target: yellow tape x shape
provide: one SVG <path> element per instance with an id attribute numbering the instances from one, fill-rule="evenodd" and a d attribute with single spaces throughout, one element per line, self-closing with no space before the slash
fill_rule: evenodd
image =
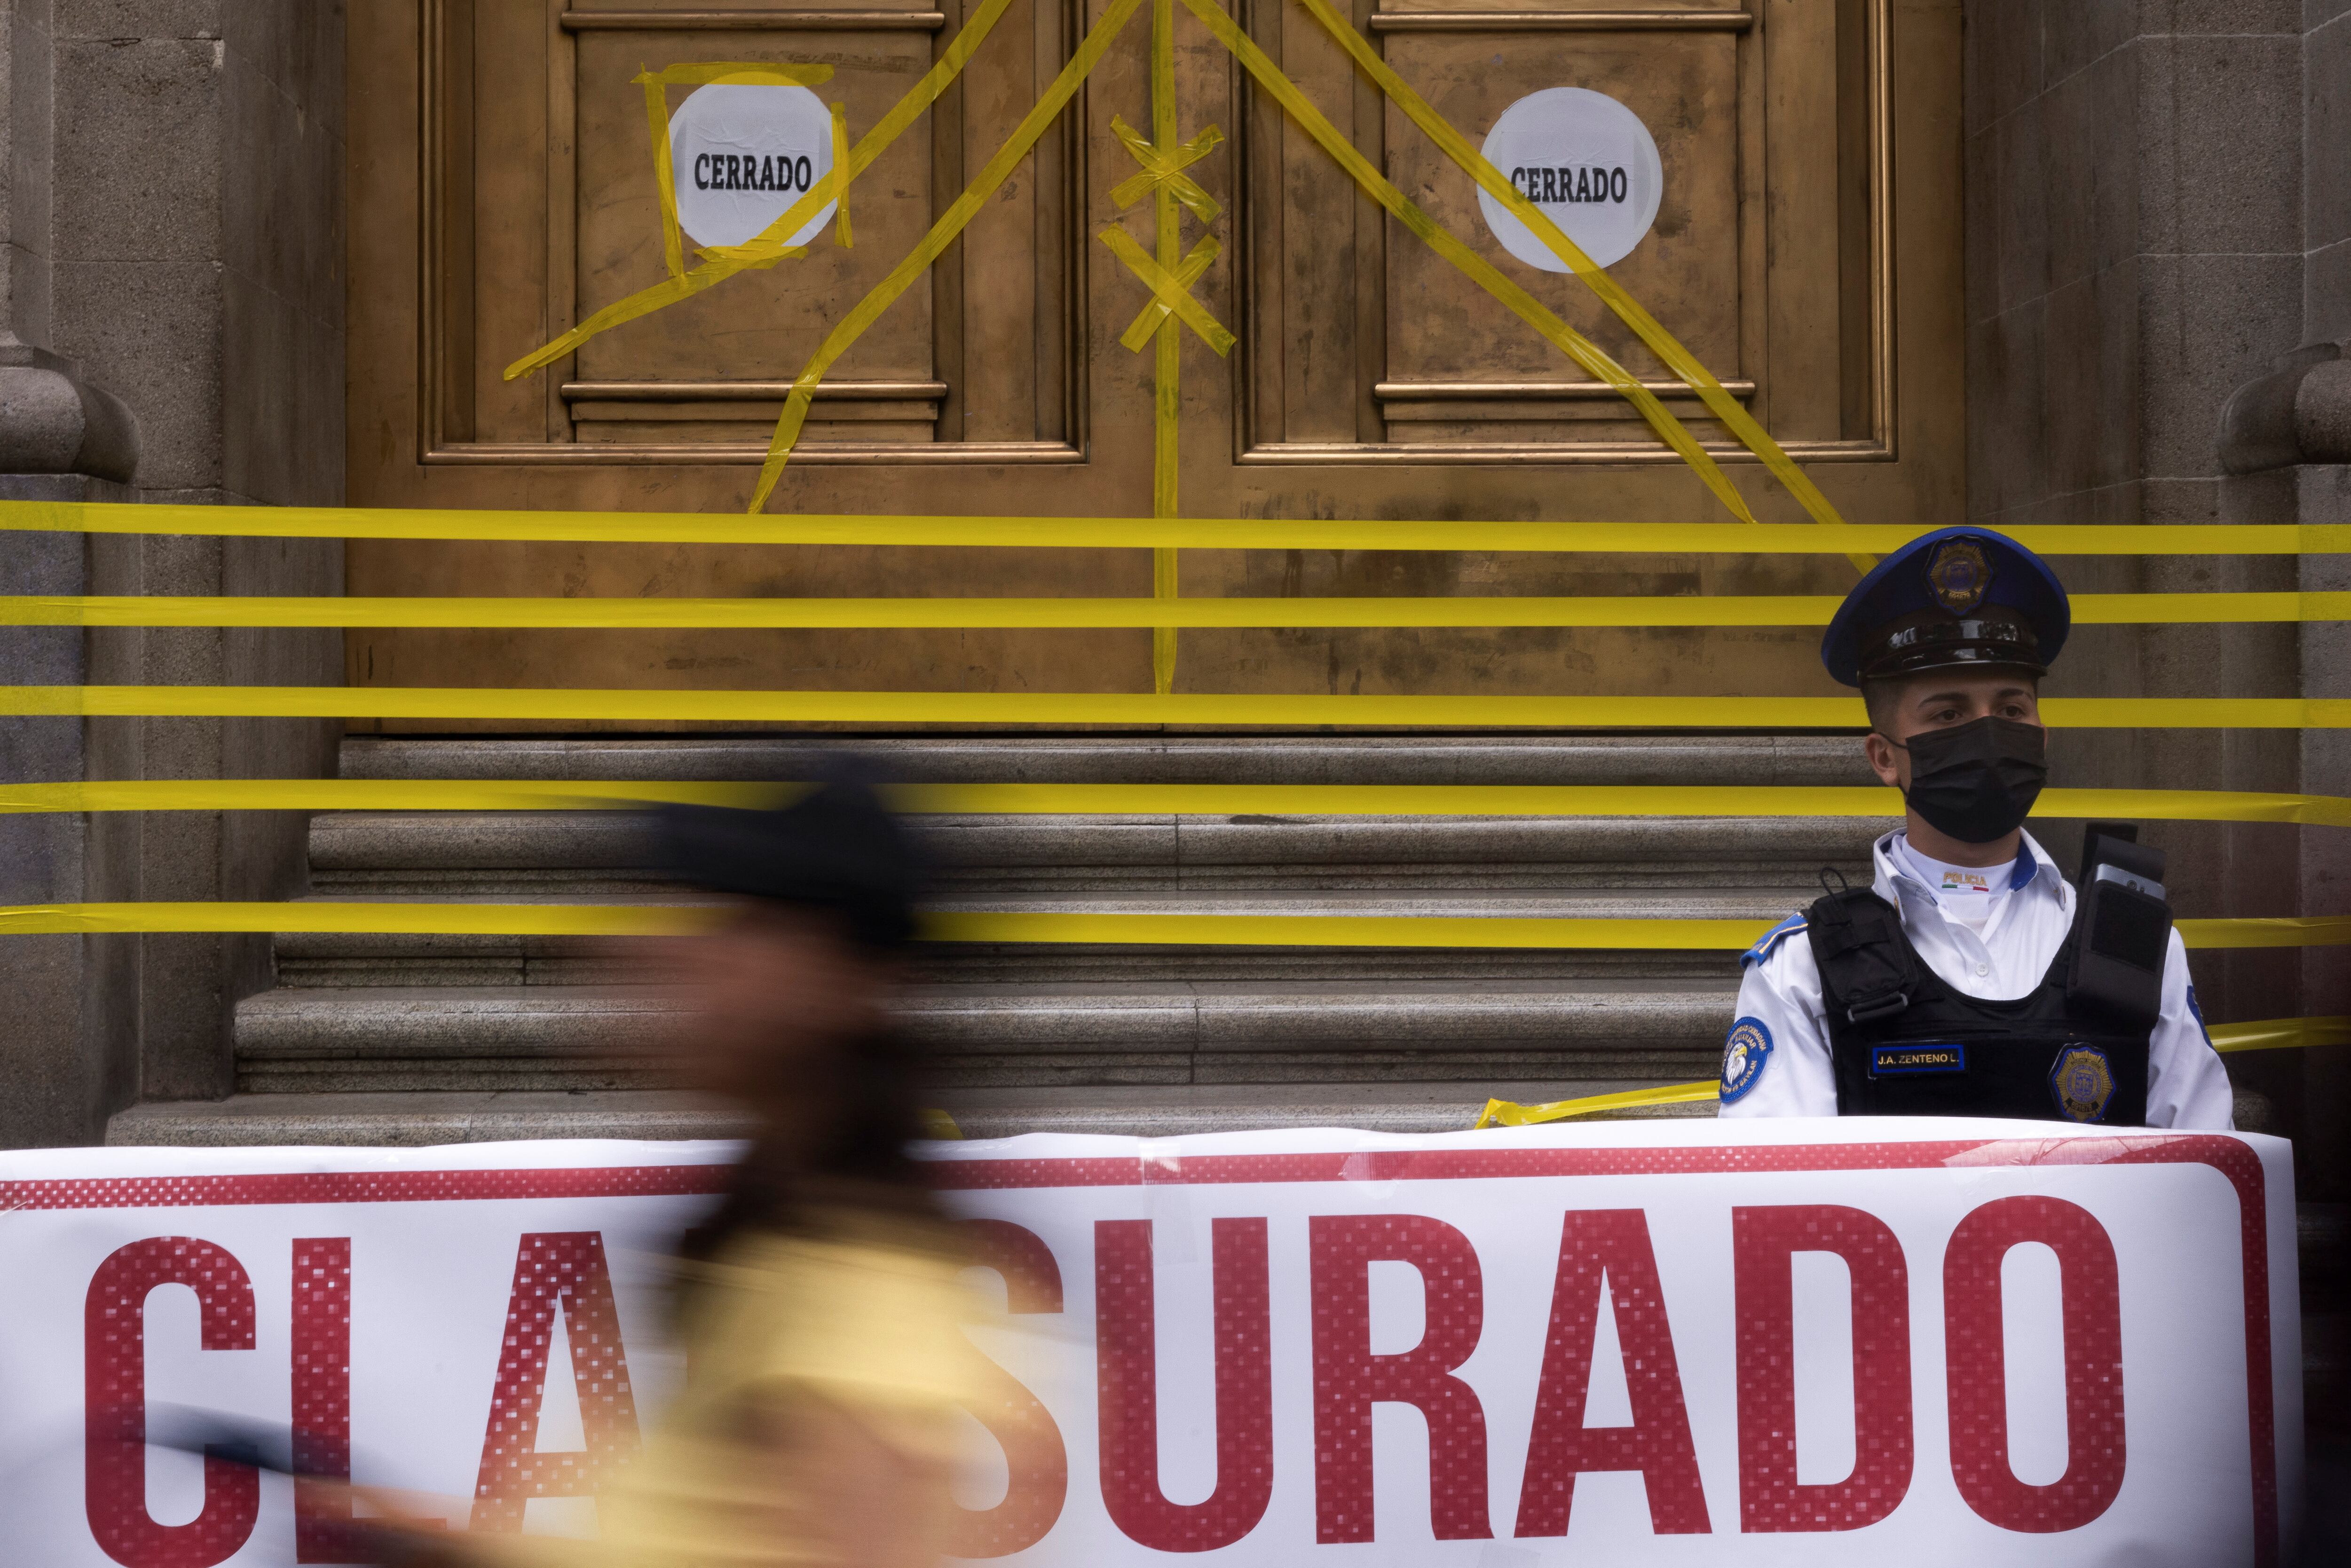
<path id="1" fill-rule="evenodd" d="M 1097 237 L 1153 292 L 1155 299 L 1125 331 L 1120 342 L 1134 352 L 1146 345 L 1167 311 L 1173 313 L 1221 356 L 1228 353 L 1237 340 L 1187 291 L 1221 251 L 1219 242 L 1212 236 L 1201 236 L 1173 275 L 1160 267 L 1122 226 L 1114 224 L 1104 228 Z"/>
<path id="2" fill-rule="evenodd" d="M 1165 188 L 1204 224 L 1213 223 L 1222 213 L 1221 205 L 1183 171 L 1207 155 L 1223 139 L 1221 131 L 1213 125 L 1165 156 L 1121 117 L 1113 115 L 1111 130 L 1142 166 L 1142 171 L 1112 189 L 1112 199 L 1123 210 L 1158 189 Z"/>

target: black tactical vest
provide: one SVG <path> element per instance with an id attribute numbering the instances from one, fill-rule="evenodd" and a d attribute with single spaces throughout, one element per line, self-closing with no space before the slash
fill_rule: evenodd
<path id="1" fill-rule="evenodd" d="M 1903 933 L 1897 912 L 1867 889 L 1830 893 L 1809 906 L 1808 934 L 1820 975 L 1841 1114 L 2002 1116 L 2133 1126 L 2146 1124 L 2151 1030 L 2158 1016 L 2170 927 L 2168 904 L 2105 882 L 2077 905 L 2074 927 L 2038 986 L 2021 998 L 2001 1001 L 1971 998 L 1937 976 Z"/>

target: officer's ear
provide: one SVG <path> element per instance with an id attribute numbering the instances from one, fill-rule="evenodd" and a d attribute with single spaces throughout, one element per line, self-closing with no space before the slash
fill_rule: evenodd
<path id="1" fill-rule="evenodd" d="M 1863 681 L 1860 689 L 1871 727 L 1870 732 L 1865 738 L 1865 752 L 1874 771 L 1885 785 L 1901 787 L 1899 758 L 1905 755 L 1888 737 L 1898 716 L 1900 700 L 1908 684 L 1904 679 Z"/>
<path id="2" fill-rule="evenodd" d="M 1877 730 L 1874 729 L 1865 737 L 1865 753 L 1872 768 L 1883 785 L 1898 789 L 1905 787 L 1902 765 L 1907 754 Z"/>

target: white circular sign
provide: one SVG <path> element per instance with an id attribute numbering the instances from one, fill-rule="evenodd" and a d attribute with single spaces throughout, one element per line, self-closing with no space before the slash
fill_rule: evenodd
<path id="1" fill-rule="evenodd" d="M 1600 267 L 1609 267 L 1632 252 L 1654 224 L 1662 196 L 1662 164 L 1656 144 L 1640 118 L 1616 99 L 1586 89 L 1563 87 L 1540 90 L 1511 104 L 1498 120 L 1480 150 L 1486 158 Z M 1489 193 L 1479 190 L 1480 207 L 1491 232 L 1514 257 L 1544 271 L 1567 272 L 1567 266 Z"/>
<path id="2" fill-rule="evenodd" d="M 700 246 L 739 246 L 754 238 L 832 171 L 832 119 L 823 100 L 804 86 L 778 84 L 716 83 L 699 88 L 684 99 L 671 119 L 669 131 L 680 227 Z M 810 244 L 831 218 L 837 204 L 828 204 L 788 244 Z"/>

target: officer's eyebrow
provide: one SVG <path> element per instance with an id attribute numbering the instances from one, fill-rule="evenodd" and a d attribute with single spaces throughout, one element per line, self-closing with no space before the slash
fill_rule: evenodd
<path id="1" fill-rule="evenodd" d="M 1926 693 L 1910 699 L 1916 708 L 1924 709 L 1941 703 L 1967 703 L 1970 694 L 1961 688 L 1945 691 Z M 2038 694 L 2031 684 L 2021 684 L 1998 688 L 1991 695 L 1995 702 L 2019 697 L 2034 697 Z"/>

